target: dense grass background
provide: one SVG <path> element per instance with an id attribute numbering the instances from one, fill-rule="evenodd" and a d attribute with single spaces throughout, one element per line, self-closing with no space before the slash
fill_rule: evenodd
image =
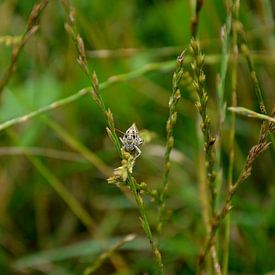
<path id="1" fill-rule="evenodd" d="M 124 246 L 112 261 L 106 260 L 96 274 L 140 274 L 153 271 L 153 257 L 139 222 L 136 206 L 115 186 L 107 184 L 105 175 L 70 146 L 57 130 L 53 130 L 49 121 L 41 116 L 0 133 L 0 274 L 80 274 L 102 252 L 111 246 L 116 239 L 134 232 L 138 237 Z M 70 2 L 76 10 L 76 25 L 85 42 L 90 68 L 96 71 L 100 82 L 111 76 L 136 70 L 152 62 L 173 61 L 190 40 L 191 1 L 181 0 L 159 1 L 147 0 L 125 1 L 98 0 L 94 1 L 75 0 Z M 17 69 L 1 96 L 0 118 L 1 122 L 23 115 L 76 92 L 89 84 L 77 63 L 74 45 L 64 28 L 66 16 L 59 1 L 50 1 L 41 18 L 40 30 L 27 43 L 17 63 Z M 196 260 L 204 235 L 198 187 L 198 162 L 199 150 L 197 132 L 197 113 L 188 91 L 184 89 L 178 107 L 178 119 L 175 131 L 175 143 L 169 189 L 168 207 L 171 211 L 171 217 L 163 232 L 161 247 L 167 274 L 194 274 Z M 230 274 L 262 274 L 275 271 L 275 219 L 274 152 L 271 147 L 255 163 L 252 175 L 242 186 L 233 201 L 229 265 Z M 169 97 L 171 93 L 172 68 L 145 74 L 131 80 L 114 84 L 102 91 L 105 104 L 112 109 L 117 128 L 124 132 L 134 121 L 140 129 L 152 131 L 154 139 L 142 147 L 142 155 L 138 161 L 134 173 L 136 178 L 155 188 L 161 185 Z M 268 110 L 274 105 L 275 42 L 272 1 L 265 0 L 241 1 L 240 20 L 244 26 Z M 119 159 L 105 131 L 105 120 L 95 102 L 87 95 L 73 103 L 46 113 L 47 117 L 58 124 L 73 138 L 86 146 L 112 170 L 119 165 Z M 206 59 L 207 89 L 209 93 L 209 113 L 216 132 L 217 118 L 216 77 L 220 70 L 220 30 L 226 19 L 225 1 L 206 1 L 201 11 L 198 34 Z M 26 147 L 40 152 L 34 158 L 39 160 L 70 192 L 90 214 L 96 225 L 91 234 L 49 184 L 50 178 L 44 175 L 26 156 L 23 150 L 14 150 L 15 146 Z M 0 0 L 0 35 L 20 35 L 24 32 L 28 16 L 35 1 Z M 236 117 L 236 159 L 234 167 L 234 179 L 239 174 L 249 149 L 257 140 L 261 122 L 248 118 Z M 257 102 L 245 60 L 240 56 L 238 70 L 238 105 L 259 111 Z M 4 73 L 10 61 L 11 47 L 1 43 L 0 48 L 0 76 Z M 228 125 L 226 121 L 223 134 L 222 158 L 226 172 L 228 162 Z M 145 198 L 146 207 L 153 229 L 156 224 L 156 205 Z M 226 98 L 230 98 L 230 63 L 225 88 Z M 102 57 L 97 50 L 112 49 L 109 56 Z M 116 50 L 122 48 L 137 48 L 130 53 Z M 52 158 L 50 149 L 58 150 Z"/>

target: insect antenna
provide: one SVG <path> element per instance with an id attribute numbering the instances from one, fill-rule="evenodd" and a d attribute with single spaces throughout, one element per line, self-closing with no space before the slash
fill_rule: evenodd
<path id="1" fill-rule="evenodd" d="M 116 128 L 115 129 L 115 130 L 123 134 L 123 135 L 126 134 L 122 131 Z"/>

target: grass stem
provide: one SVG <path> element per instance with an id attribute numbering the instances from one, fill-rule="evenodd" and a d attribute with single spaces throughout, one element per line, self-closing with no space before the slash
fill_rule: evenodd
<path id="1" fill-rule="evenodd" d="M 88 230 L 92 235 L 96 227 L 96 225 L 94 221 L 91 217 L 89 213 L 83 208 L 76 198 L 72 196 L 72 195 L 64 186 L 54 174 L 36 157 L 30 155 L 26 153 L 25 155 L 27 158 L 39 172 L 48 182 L 51 186 L 67 205 L 76 216 Z M 9 130 L 8 133 L 11 138 L 17 143 L 19 142 L 19 138 L 17 136 L 13 131 Z"/>
<path id="2" fill-rule="evenodd" d="M 107 123 L 107 132 L 112 141 L 113 141 L 117 151 L 121 158 L 123 159 L 123 152 L 121 144 L 115 130 L 115 124 L 114 120 L 113 115 L 110 109 L 107 109 L 100 93 L 100 87 L 95 71 L 92 75 L 90 72 L 87 61 L 85 48 L 84 43 L 80 35 L 76 31 L 74 23 L 74 14 L 73 10 L 69 8 L 66 0 L 63 0 L 63 5 L 68 16 L 68 23 L 65 24 L 65 28 L 74 41 L 78 54 L 77 60 L 81 68 L 88 78 L 90 80 L 91 86 L 90 92 L 95 103 L 99 106 L 101 111 L 105 118 Z M 126 181 L 130 188 L 133 194 L 138 207 L 139 212 L 142 226 L 147 237 L 149 241 L 155 258 L 158 269 L 158 274 L 163 274 L 163 267 L 162 258 L 159 250 L 153 239 L 151 229 L 147 217 L 143 200 L 141 196 L 140 192 L 137 191 L 137 184 L 134 178 L 131 174 L 135 160 L 132 159 L 130 171 L 127 165 L 126 172 L 127 177 Z M 125 80 L 125 75 L 120 78 L 111 78 L 104 84 L 105 88 L 112 83 L 118 81 Z M 131 73 L 128 77 L 134 77 Z M 150 71 L 153 68 L 149 68 Z M 141 72 L 139 70 L 138 74 Z"/>
<path id="3" fill-rule="evenodd" d="M 216 178 L 215 165 L 215 160 L 214 155 L 215 153 L 214 146 L 216 139 L 213 135 L 211 131 L 211 124 L 209 116 L 207 111 L 208 95 L 204 87 L 205 83 L 205 75 L 203 70 L 204 62 L 204 57 L 200 49 L 199 42 L 192 38 L 190 45 L 190 50 L 193 56 L 193 62 L 191 63 L 191 67 L 193 71 L 193 85 L 197 93 L 198 100 L 195 105 L 200 115 L 201 119 L 201 124 L 200 126 L 204 141 L 205 165 L 206 172 L 206 176 L 208 188 L 210 194 L 209 198 L 210 210 L 210 220 L 213 220 L 215 216 L 215 204 L 217 193 L 216 185 L 215 182 Z M 211 246 L 211 256 L 213 268 L 215 274 L 221 274 L 221 272 L 216 249 L 216 243 L 214 237 Z M 207 233 L 209 231 L 207 225 Z"/>
<path id="4" fill-rule="evenodd" d="M 21 52 L 25 45 L 28 41 L 37 31 L 39 27 L 39 23 L 38 21 L 40 16 L 46 7 L 48 3 L 48 0 L 41 0 L 41 2 L 34 5 L 28 19 L 28 22 L 26 30 L 20 39 L 18 43 L 15 44 L 13 49 L 12 52 L 11 61 L 10 61 L 8 69 L 0 80 L 0 94 L 1 94 L 5 86 L 6 86 L 10 79 L 16 68 L 16 64 Z"/>
<path id="5" fill-rule="evenodd" d="M 160 236 L 164 222 L 165 218 L 165 213 L 166 207 L 165 202 L 166 198 L 165 197 L 167 193 L 168 189 L 168 176 L 169 178 L 171 164 L 170 163 L 170 156 L 174 143 L 174 139 L 173 134 L 177 118 L 176 106 L 181 96 L 179 85 L 183 74 L 184 51 L 183 51 L 177 60 L 177 65 L 176 70 L 173 75 L 172 86 L 172 93 L 169 102 L 169 115 L 166 126 L 166 147 L 164 159 L 164 172 L 161 189 L 159 193 L 159 216 L 157 228 L 158 235 Z"/>
<path id="6" fill-rule="evenodd" d="M 247 44 L 245 33 L 243 29 L 239 30 L 242 35 L 244 42 L 241 46 L 241 50 L 247 61 L 251 79 L 254 86 L 255 93 L 257 97 L 259 107 L 260 111 L 263 115 L 267 115 L 267 109 L 265 104 L 264 101 L 263 93 L 261 87 L 255 68 L 248 45 Z M 272 142 L 273 148 L 274 151 L 275 149 L 275 140 L 274 136 L 269 133 L 269 136 Z"/>
<path id="7" fill-rule="evenodd" d="M 239 7 L 240 5 L 239 0 L 234 0 L 234 2 L 230 1 L 230 11 L 233 17 L 231 22 L 232 26 L 231 25 L 232 33 L 232 50 L 233 58 L 231 76 L 231 105 L 235 107 L 237 104 L 237 82 L 238 58 L 239 54 L 238 47 L 238 37 L 237 26 L 239 14 Z M 234 141 L 235 143 L 235 114 L 232 113 L 230 121 L 229 138 L 229 165 L 227 179 L 226 184 L 227 182 L 227 193 L 229 193 L 232 188 L 233 180 L 233 172 L 235 156 Z M 222 274 L 227 275 L 228 273 L 229 246 L 230 240 L 230 223 L 231 221 L 230 216 L 230 212 L 225 218 L 224 227 L 224 234 L 222 237 Z"/>
<path id="8" fill-rule="evenodd" d="M 147 217 L 143 200 L 141 194 L 137 190 L 137 184 L 134 178 L 130 175 L 129 174 L 127 181 L 133 194 L 137 204 L 140 216 L 141 223 L 145 233 L 149 241 L 154 255 L 158 270 L 158 274 L 164 274 L 163 268 L 162 257 L 160 252 L 153 238 L 152 233 Z"/>
<path id="9" fill-rule="evenodd" d="M 191 33 L 192 37 L 196 38 L 195 37 L 197 36 L 199 20 L 199 15 L 204 3 L 204 0 L 194 0 L 196 1 L 195 4 L 195 11 L 191 21 Z"/>
<path id="10" fill-rule="evenodd" d="M 236 107 L 232 106 L 227 109 L 233 113 L 236 113 L 240 115 L 257 119 L 264 120 L 274 123 L 275 123 L 275 118 L 274 118 L 270 116 L 259 113 L 256 112 L 246 108 L 242 107 Z"/>
<path id="11" fill-rule="evenodd" d="M 207 238 L 207 239 L 198 259 L 198 274 L 200 274 L 207 254 L 212 246 L 215 239 L 216 233 L 221 223 L 227 215 L 232 208 L 231 202 L 233 197 L 240 186 L 251 174 L 253 164 L 256 158 L 262 153 L 269 147 L 270 143 L 266 142 L 266 134 L 270 131 L 270 127 L 264 122 L 261 127 L 261 129 L 258 143 L 251 148 L 249 152 L 245 163 L 241 173 L 236 181 L 232 186 L 228 192 L 223 206 L 219 212 L 215 216 L 212 222 L 211 227 L 210 233 Z"/>

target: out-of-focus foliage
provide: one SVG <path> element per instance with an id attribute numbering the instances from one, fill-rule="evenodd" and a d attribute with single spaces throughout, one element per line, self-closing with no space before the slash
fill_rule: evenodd
<path id="1" fill-rule="evenodd" d="M 107 184 L 106 177 L 63 139 L 41 116 L 0 133 L 0 274 L 15 274 L 25 271 L 29 274 L 80 274 L 102 252 L 112 246 L 119 237 L 132 233 L 138 234 L 138 238 L 127 244 L 110 260 L 106 260 L 96 274 L 140 274 L 153 271 L 151 251 L 139 222 L 138 213 L 133 202 L 115 186 Z M 149 63 L 173 60 L 190 41 L 191 1 L 183 0 L 155 1 L 151 0 L 122 1 L 102 0 L 75 0 L 70 3 L 76 10 L 76 24 L 86 46 L 90 69 L 96 70 L 100 83 L 111 76 L 136 70 Z M 76 92 L 90 84 L 77 64 L 74 45 L 64 28 L 66 17 L 60 1 L 50 1 L 41 18 L 40 29 L 26 45 L 17 63 L 17 69 L 1 96 L 0 111 L 1 122 L 30 112 Z M 163 230 L 161 246 L 165 268 L 168 274 L 194 274 L 196 261 L 204 235 L 198 186 L 198 162 L 197 113 L 188 90 L 184 90 L 178 106 L 178 119 L 175 131 L 175 151 L 172 155 L 172 165 L 167 206 L 171 211 L 170 220 Z M 256 161 L 251 176 L 242 186 L 233 201 L 234 209 L 232 213 L 229 270 L 233 274 L 261 274 L 275 270 L 275 219 L 274 152 L 271 148 Z M 144 181 L 153 188 L 159 188 L 162 179 L 166 121 L 169 113 L 168 102 L 171 91 L 172 71 L 152 72 L 137 78 L 112 85 L 101 92 L 105 105 L 112 109 L 117 128 L 124 132 L 134 121 L 139 129 L 147 129 L 153 138 L 142 147 L 142 154 L 137 162 L 134 173 L 137 180 Z M 241 1 L 240 20 L 244 26 L 268 110 L 274 105 L 275 42 L 273 12 L 268 0 L 250 1 Z M 119 160 L 114 147 L 106 134 L 104 117 L 90 96 L 86 95 L 81 99 L 45 114 L 52 120 L 58 123 L 75 139 L 84 144 L 102 160 L 111 170 L 119 165 Z M 198 35 L 207 60 L 205 68 L 209 97 L 209 114 L 217 132 L 216 79 L 220 69 L 220 30 L 226 19 L 225 0 L 205 1 L 200 16 Z M 28 16 L 35 1 L 0 0 L 0 36 L 20 36 L 24 32 Z M 49 184 L 49 180 L 24 155 L 37 152 L 35 156 L 71 193 L 88 212 L 97 225 L 91 234 Z M 239 175 L 249 149 L 257 140 L 260 127 L 260 121 L 237 116 L 236 125 L 236 158 L 234 168 L 234 179 Z M 259 112 L 256 98 L 244 58 L 240 57 L 238 69 L 238 105 Z M 0 47 L 0 77 L 10 63 L 11 47 L 2 43 Z M 222 157 L 226 175 L 228 160 L 228 145 L 226 141 L 229 126 L 226 121 L 223 133 Z M 152 228 L 156 226 L 156 205 L 146 198 L 145 202 Z M 225 97 L 229 98 L 231 90 L 229 75 L 226 80 Z M 13 150 L 15 146 L 28 146 L 29 152 Z M 102 49 L 109 49 L 108 56 L 102 56 Z M 125 48 L 136 48 L 131 51 L 116 51 Z M 56 150 L 54 156 L 50 154 L 52 149 Z"/>

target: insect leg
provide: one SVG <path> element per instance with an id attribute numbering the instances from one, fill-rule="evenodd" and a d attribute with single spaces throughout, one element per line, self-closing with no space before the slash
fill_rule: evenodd
<path id="1" fill-rule="evenodd" d="M 134 158 L 138 158 L 140 156 L 141 152 L 141 150 L 135 145 L 134 147 L 137 153 L 136 157 Z"/>

